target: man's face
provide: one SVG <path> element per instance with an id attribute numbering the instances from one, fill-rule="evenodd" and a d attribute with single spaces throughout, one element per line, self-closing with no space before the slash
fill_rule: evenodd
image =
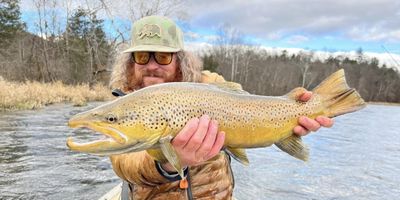
<path id="1" fill-rule="evenodd" d="M 150 86 L 156 84 L 170 82 L 178 81 L 179 71 L 178 63 L 177 62 L 176 53 L 173 53 L 172 57 L 172 61 L 168 64 L 164 65 L 158 64 L 155 59 L 154 54 L 150 56 L 150 59 L 147 64 L 142 64 L 134 63 L 134 74 L 135 78 L 141 85 L 141 87 L 145 87 Z"/>

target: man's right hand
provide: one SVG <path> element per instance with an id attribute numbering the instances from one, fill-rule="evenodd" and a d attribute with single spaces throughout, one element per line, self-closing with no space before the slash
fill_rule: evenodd
<path id="1" fill-rule="evenodd" d="M 193 118 L 187 122 L 187 123 L 183 128 L 176 136 L 172 141 L 172 144 L 175 150 L 181 161 L 181 166 L 195 166 L 200 164 L 204 162 L 217 155 L 220 151 L 223 146 L 225 138 L 225 133 L 221 131 L 218 133 L 218 125 L 217 121 L 213 120 L 212 121 L 208 115 L 204 115 L 199 118 Z M 162 165 L 163 169 L 171 172 L 175 171 L 171 164 L 167 163 Z"/>

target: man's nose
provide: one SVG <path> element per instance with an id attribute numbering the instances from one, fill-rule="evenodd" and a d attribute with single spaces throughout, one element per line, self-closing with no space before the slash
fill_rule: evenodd
<path id="1" fill-rule="evenodd" d="M 148 70 L 155 70 L 159 68 L 160 67 L 158 63 L 155 62 L 157 61 L 155 61 L 153 56 L 152 56 L 149 61 L 146 67 L 147 67 Z"/>

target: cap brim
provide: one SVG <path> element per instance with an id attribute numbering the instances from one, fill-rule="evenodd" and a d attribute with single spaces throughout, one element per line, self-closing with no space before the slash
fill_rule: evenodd
<path id="1" fill-rule="evenodd" d="M 182 50 L 181 48 L 176 48 L 164 46 L 158 45 L 139 45 L 128 49 L 124 51 L 123 52 L 123 53 L 127 53 L 140 51 L 144 51 L 161 52 L 178 52 Z"/>

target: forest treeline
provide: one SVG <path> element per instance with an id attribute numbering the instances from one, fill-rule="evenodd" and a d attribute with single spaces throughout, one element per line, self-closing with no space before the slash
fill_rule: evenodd
<path id="1" fill-rule="evenodd" d="M 361 95 L 366 101 L 389 102 L 400 102 L 400 73 L 395 69 L 384 66 L 379 66 L 379 61 L 375 58 L 369 60 L 365 59 L 361 50 L 358 51 L 359 54 L 357 59 L 352 59 L 345 57 L 330 57 L 324 61 L 316 59 L 312 52 L 302 52 L 295 54 L 289 54 L 285 50 L 277 54 L 272 54 L 266 50 L 258 47 L 240 46 L 230 46 L 228 49 L 221 46 L 215 46 L 204 52 L 203 59 L 205 68 L 220 73 L 228 80 L 241 83 L 244 89 L 250 93 L 275 96 L 284 94 L 296 87 L 302 87 L 311 90 L 332 73 L 340 69 L 344 69 L 347 81 L 349 86 L 357 89 Z"/>
<path id="2" fill-rule="evenodd" d="M 66 25 L 57 22 L 57 13 L 52 14 L 48 4 L 55 5 L 58 1 L 49 1 L 39 0 L 35 1 L 39 19 L 37 26 L 38 32 L 34 34 L 27 31 L 27 24 L 21 21 L 19 1 L 15 0 L 0 0 L 0 76 L 9 81 L 37 81 L 46 83 L 60 81 L 67 84 L 75 84 L 88 83 L 92 85 L 98 82 L 107 83 L 115 55 L 119 46 L 129 41 L 121 33 L 113 38 L 107 36 L 103 20 L 99 19 L 97 14 L 100 9 L 107 9 L 106 1 L 100 1 L 103 7 L 91 9 L 81 7 L 67 11 L 69 13 Z M 380 67 L 378 59 L 366 59 L 363 54 L 362 49 L 358 49 L 358 57 L 354 59 L 339 56 L 321 60 L 316 59 L 312 52 L 301 52 L 297 54 L 290 54 L 286 51 L 271 53 L 256 45 L 245 44 L 240 39 L 240 35 L 235 32 L 229 32 L 229 28 L 222 27 L 220 33 L 219 40 L 215 41 L 213 46 L 198 52 L 204 63 L 204 68 L 221 74 L 228 80 L 241 83 L 246 90 L 252 93 L 266 95 L 282 95 L 294 88 L 300 86 L 310 89 L 314 87 L 330 74 L 339 69 L 345 69 L 347 79 L 350 86 L 356 88 L 366 101 L 400 102 L 400 76 L 397 70 L 384 65 Z M 169 15 L 153 7 L 143 7 L 137 18 L 149 15 L 158 14 Z"/>
<path id="3" fill-rule="evenodd" d="M 40 17 L 44 15 L 46 7 L 38 2 L 39 21 L 37 34 L 33 34 L 26 31 L 26 23 L 21 22 L 18 1 L 1 0 L 0 17 L 0 66 L 1 76 L 6 79 L 15 81 L 34 80 L 42 82 L 50 82 L 60 80 L 69 84 L 74 84 L 87 82 L 96 83 L 99 73 L 105 71 L 111 60 L 112 50 L 112 44 L 106 37 L 103 27 L 103 20 L 98 20 L 96 14 L 88 10 L 81 8 L 75 9 L 69 19 L 66 25 L 61 32 L 56 26 L 51 24 L 56 22 Z"/>

